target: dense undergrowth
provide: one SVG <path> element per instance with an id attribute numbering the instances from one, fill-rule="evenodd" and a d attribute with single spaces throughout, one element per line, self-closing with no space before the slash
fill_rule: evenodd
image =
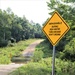
<path id="1" fill-rule="evenodd" d="M 11 63 L 11 58 L 14 56 L 20 56 L 22 51 L 27 47 L 28 47 L 29 44 L 36 40 L 37 39 L 28 39 L 30 40 L 21 41 L 17 43 L 14 43 L 14 45 L 10 47 L 9 46 L 7 47 L 0 48 L 0 64 L 7 64 Z"/>
<path id="2" fill-rule="evenodd" d="M 23 66 L 12 72 L 10 75 L 52 75 L 52 50 L 50 44 L 45 41 L 41 43 L 36 47 L 36 49 L 32 58 L 32 61 L 27 64 L 26 64 Z M 60 56 L 58 59 L 58 54 L 61 54 L 58 52 L 56 52 L 56 56 L 55 67 L 55 75 L 75 75 L 75 62 L 71 62 L 70 60 L 60 59 Z"/>
<path id="3" fill-rule="evenodd" d="M 11 75 L 52 75 L 52 58 L 46 58 L 44 59 L 43 59 L 38 62 L 31 62 L 19 68 L 10 74 Z M 63 61 L 59 59 L 56 59 L 55 71 L 55 75 L 75 75 L 75 63 L 73 63 L 69 61 Z"/>

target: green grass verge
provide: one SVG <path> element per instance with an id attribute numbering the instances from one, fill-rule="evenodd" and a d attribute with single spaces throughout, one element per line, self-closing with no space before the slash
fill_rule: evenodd
<path id="1" fill-rule="evenodd" d="M 42 51 L 43 53 L 43 58 L 52 57 L 52 48 L 50 47 L 50 43 L 49 43 L 45 41 L 41 42 L 38 46 L 37 44 L 35 51 Z"/>
<path id="2" fill-rule="evenodd" d="M 49 43 L 48 43 L 44 41 L 45 42 L 40 43 L 36 48 L 36 49 L 34 53 L 34 59 L 33 57 L 34 62 L 29 62 L 29 63 L 24 65 L 24 66 L 21 67 L 9 74 L 10 75 L 52 75 L 52 56 L 51 58 L 52 54 L 52 51 Z M 66 61 L 59 59 L 56 58 L 55 67 L 55 75 L 75 75 L 75 62 L 67 61 Z M 43 51 L 43 58 L 41 55 Z"/>
<path id="3" fill-rule="evenodd" d="M 52 75 L 52 58 L 46 58 L 44 59 L 40 60 L 42 61 L 36 62 L 31 62 L 27 64 L 25 64 L 25 65 L 21 67 L 9 74 L 10 75 Z M 56 59 L 55 70 L 55 75 L 75 75 L 75 63 L 73 63 L 69 61 L 65 62 L 67 61 L 63 61 L 59 59 Z"/>
<path id="4" fill-rule="evenodd" d="M 16 44 L 12 47 L 8 47 L 0 48 L 0 64 L 9 64 L 11 61 L 11 57 L 14 56 L 19 56 L 23 50 L 25 50 L 26 47 L 30 44 L 36 40 L 37 39 L 28 39 L 30 40 L 21 41 L 17 43 L 14 43 Z"/>

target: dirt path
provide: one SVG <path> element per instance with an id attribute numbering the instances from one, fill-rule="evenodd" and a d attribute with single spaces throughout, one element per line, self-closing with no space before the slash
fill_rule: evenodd
<path id="1" fill-rule="evenodd" d="M 22 52 L 23 56 L 27 57 L 26 56 L 28 57 L 32 55 L 34 51 L 36 46 L 41 42 L 44 40 L 38 40 L 28 46 L 23 52 L 23 54 Z"/>
<path id="2" fill-rule="evenodd" d="M 25 64 L 20 64 L 10 63 L 12 64 L 4 65 L 0 65 L 0 75 L 8 75 L 8 73 L 18 68 L 19 67 L 20 67 Z M 22 52 L 23 56 L 31 56 L 33 53 L 35 49 L 36 45 L 37 45 L 44 40 L 38 40 L 28 46 L 23 52 L 23 54 Z"/>
<path id="3" fill-rule="evenodd" d="M 20 67 L 24 64 L 20 64 L 10 63 L 12 64 L 4 65 L 0 65 L 0 75 L 8 75 L 9 72 L 11 72 L 19 67 Z"/>

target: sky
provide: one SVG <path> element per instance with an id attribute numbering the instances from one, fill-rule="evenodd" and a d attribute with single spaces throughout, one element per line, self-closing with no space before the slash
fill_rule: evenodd
<path id="1" fill-rule="evenodd" d="M 36 23 L 42 24 L 45 22 L 43 21 L 47 21 L 45 20 L 51 16 L 47 13 L 49 13 L 48 7 L 46 2 L 48 2 L 48 0 L 0 0 L 0 9 L 5 10 L 9 7 L 10 9 L 11 7 L 11 9 L 14 13 L 16 15 L 20 17 L 21 17 L 25 16 L 30 22 L 31 20 Z"/>

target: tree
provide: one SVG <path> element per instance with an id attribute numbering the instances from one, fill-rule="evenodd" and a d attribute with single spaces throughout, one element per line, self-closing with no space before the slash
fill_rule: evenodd
<path id="1" fill-rule="evenodd" d="M 68 3 L 71 2 L 75 2 L 75 0 L 61 0 Z"/>
<path id="2" fill-rule="evenodd" d="M 42 36 L 42 29 L 40 24 L 38 23 L 37 22 L 34 26 L 35 30 L 35 34 L 34 32 L 35 36 L 35 38 L 41 38 Z"/>
<path id="3" fill-rule="evenodd" d="M 73 61 L 75 61 L 75 38 L 74 38 L 66 45 L 65 46 L 64 50 L 60 55 L 61 59 L 63 59 L 68 60 L 66 59 Z"/>
<path id="4" fill-rule="evenodd" d="M 75 10 L 75 7 L 73 8 L 69 5 L 68 4 L 66 0 L 65 0 L 66 2 L 66 3 L 56 0 L 50 0 L 50 2 L 47 2 L 49 9 L 49 10 L 53 10 L 48 14 L 52 15 L 53 11 L 56 11 L 54 10 L 58 11 L 61 16 L 65 19 L 68 24 L 68 26 L 69 24 L 71 28 L 67 35 L 65 36 L 64 37 L 60 42 L 58 45 L 58 50 L 62 50 L 61 49 L 59 46 L 59 44 L 63 46 L 62 49 L 63 47 L 62 51 L 63 50 L 65 45 L 74 37 L 75 37 L 75 35 L 72 33 L 75 33 L 74 28 L 75 28 L 74 24 L 75 25 L 74 19 L 75 21 L 75 15 L 74 17 L 75 13 L 74 14 Z"/>
<path id="5" fill-rule="evenodd" d="M 71 54 L 71 56 L 74 56 L 74 54 L 72 55 L 72 53 L 70 53 L 70 51 L 69 52 L 66 52 L 67 51 L 70 49 L 70 47 L 72 48 L 72 52 L 75 49 L 71 47 L 75 47 L 72 44 L 70 44 L 72 40 L 73 41 L 73 38 L 75 37 L 75 34 L 74 33 L 75 33 L 75 26 L 74 26 L 75 25 L 75 16 L 74 16 L 75 15 L 75 6 L 74 6 L 75 0 L 61 0 L 60 2 L 59 0 L 50 0 L 50 2 L 47 2 L 47 4 L 49 8 L 49 10 L 53 10 L 49 14 L 52 15 L 53 11 L 55 11 L 55 10 L 59 12 L 59 13 L 66 21 L 70 27 L 70 30 L 67 35 L 66 35 L 63 38 L 58 44 L 56 48 L 58 51 L 62 51 L 63 53 L 65 53 L 65 58 L 67 56 L 67 58 L 71 58 L 71 57 L 69 57 L 69 55 L 67 56 L 67 53 L 70 53 Z M 64 47 L 66 46 L 67 48 Z M 70 42 L 70 43 L 69 42 Z M 72 46 L 71 45 L 72 45 Z M 66 53 L 65 52 L 66 52 Z M 73 57 L 72 57 L 73 58 Z"/>
<path id="6" fill-rule="evenodd" d="M 31 24 L 26 18 L 25 16 L 21 17 L 19 17 L 13 13 L 11 9 L 9 7 L 7 10 L 3 10 L 3 12 L 0 8 L 0 46 L 3 47 L 1 46 L 6 46 L 8 43 L 8 41 L 14 39 L 12 40 L 16 40 L 16 42 L 20 41 L 21 40 L 32 38 L 37 38 L 37 37 L 40 38 L 41 36 L 41 28 L 40 24 L 36 23 L 38 24 L 33 23 L 35 24 L 34 26 L 32 22 Z M 36 34 L 36 37 L 35 36 Z"/>
<path id="7" fill-rule="evenodd" d="M 0 36 L 1 34 L 0 39 L 0 46 L 6 46 L 7 44 L 7 42 L 6 41 L 10 38 L 11 34 L 10 29 L 10 25 L 9 16 L 6 11 L 4 11 L 0 10 Z"/>

